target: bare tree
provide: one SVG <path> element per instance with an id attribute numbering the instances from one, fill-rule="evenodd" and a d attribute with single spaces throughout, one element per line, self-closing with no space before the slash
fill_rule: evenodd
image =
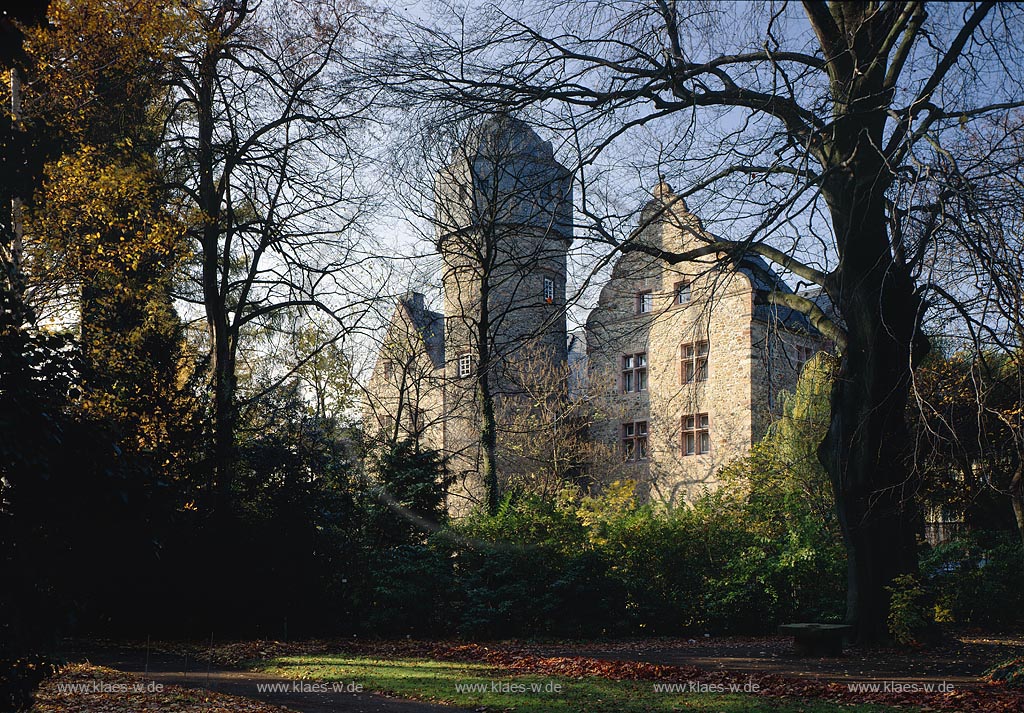
<path id="1" fill-rule="evenodd" d="M 965 129 L 1024 105 L 1019 39 L 1024 9 L 1019 4 L 890 2 L 720 3 L 594 1 L 567 5 L 530 1 L 511 10 L 489 5 L 446 18 L 446 26 L 405 23 L 402 31 L 415 37 L 403 57 L 373 71 L 390 73 L 393 88 L 418 102 L 444 104 L 461 117 L 479 112 L 528 110 L 566 138 L 566 151 L 575 151 L 580 213 L 590 218 L 590 235 L 621 250 L 652 250 L 611 229 L 622 217 L 607 196 L 629 184 L 630 177 L 663 172 L 681 187 L 680 198 L 706 204 L 714 225 L 731 224 L 730 238 L 708 237 L 698 249 L 654 255 L 671 263 L 709 259 L 732 265 L 756 254 L 827 295 L 839 316 L 832 320 L 816 301 L 798 293 L 767 292 L 763 299 L 800 311 L 835 345 L 842 361 L 833 392 L 830 427 L 818 453 L 830 476 L 849 556 L 848 617 L 862 643 L 887 639 L 888 587 L 896 576 L 916 570 L 916 488 L 905 413 L 914 369 L 929 349 L 925 319 L 946 304 L 962 324 L 996 333 L 1006 324 L 979 310 L 974 295 L 993 286 L 963 280 L 969 262 L 973 274 L 991 275 L 995 269 L 976 222 L 959 215 L 965 189 L 988 173 L 983 162 L 960 163 Z M 995 122 L 1002 130 L 984 135 L 988 156 L 1004 155 L 1018 134 L 1010 124 Z M 608 165 L 627 167 L 605 193 L 587 189 L 592 178 L 601 184 Z M 956 252 L 970 260 L 948 261 Z"/>
<path id="2" fill-rule="evenodd" d="M 245 335 L 287 310 L 308 309 L 335 316 L 341 305 L 351 308 L 368 300 L 351 272 L 363 260 L 355 227 L 366 202 L 357 194 L 356 171 L 361 159 L 356 134 L 364 109 L 363 96 L 339 68 L 338 58 L 356 42 L 362 30 L 358 5 L 341 0 L 306 3 L 278 0 L 256 4 L 241 0 L 214 0 L 189 7 L 195 29 L 177 55 L 171 109 L 162 146 L 164 167 L 180 199 L 182 213 L 189 222 L 195 257 L 191 287 L 184 297 L 202 308 L 209 334 L 209 372 L 213 401 L 213 464 L 210 472 L 217 504 L 228 503 L 238 402 L 236 369 Z"/>

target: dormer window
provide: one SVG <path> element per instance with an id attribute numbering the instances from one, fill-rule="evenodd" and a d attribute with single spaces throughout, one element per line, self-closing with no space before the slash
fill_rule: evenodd
<path id="1" fill-rule="evenodd" d="M 638 293 L 637 298 L 637 314 L 644 314 L 652 312 L 653 306 L 653 292 L 649 290 Z"/>
<path id="2" fill-rule="evenodd" d="M 543 277 L 543 296 L 545 304 L 553 304 L 555 297 L 555 283 L 553 279 L 549 277 Z"/>

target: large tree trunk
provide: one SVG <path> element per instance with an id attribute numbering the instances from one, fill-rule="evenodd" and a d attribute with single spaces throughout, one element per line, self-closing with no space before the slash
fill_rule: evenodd
<path id="1" fill-rule="evenodd" d="M 818 454 L 832 482 L 840 525 L 847 545 L 848 561 L 847 621 L 855 626 L 857 643 L 870 644 L 888 641 L 889 587 L 896 576 L 917 572 L 916 532 L 917 528 L 916 480 L 906 447 L 909 441 L 906 410 L 913 370 L 929 347 L 920 330 L 920 301 L 915 293 L 913 283 L 894 254 L 887 232 L 884 193 L 883 166 L 870 160 L 852 160 L 825 189 L 840 247 L 840 263 L 829 290 L 846 324 L 847 344 L 832 394 L 830 427 Z M 865 154 L 862 146 L 846 155 Z"/>
<path id="2" fill-rule="evenodd" d="M 906 410 L 913 370 L 927 352 L 928 342 L 920 330 L 922 305 L 897 236 L 890 235 L 887 193 L 893 179 L 889 158 L 883 151 L 890 90 L 884 85 L 890 24 L 874 22 L 878 9 L 861 3 L 829 4 L 830 21 L 819 5 L 807 3 L 808 14 L 827 52 L 832 100 L 832 120 L 813 149 L 823 169 L 822 194 L 828 206 L 836 241 L 838 264 L 825 286 L 846 326 L 846 342 L 831 399 L 830 426 L 818 454 L 831 480 L 848 557 L 847 621 L 854 626 L 858 644 L 888 642 L 889 587 L 898 575 L 918 572 L 916 534 L 917 529 L 916 478 L 908 453 L 909 433 Z"/>
<path id="3" fill-rule="evenodd" d="M 857 643 L 876 643 L 888 640 L 887 620 L 890 596 L 887 588 L 898 575 L 917 572 L 915 482 L 906 455 L 907 432 L 905 418 L 910 373 L 908 348 L 891 335 L 879 314 L 867 311 L 847 318 L 851 337 L 832 395 L 832 414 L 829 430 L 819 453 L 833 485 L 839 520 L 847 546 L 848 562 L 847 620 L 856 627 Z"/>

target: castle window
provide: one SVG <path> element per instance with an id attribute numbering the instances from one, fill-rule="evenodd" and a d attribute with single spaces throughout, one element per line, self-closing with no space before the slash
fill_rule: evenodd
<path id="1" fill-rule="evenodd" d="M 689 303 L 691 298 L 691 291 L 690 282 L 677 282 L 674 286 L 674 305 L 683 305 Z"/>
<path id="2" fill-rule="evenodd" d="M 708 377 L 708 362 L 709 344 L 706 340 L 692 343 L 681 345 L 681 383 L 686 384 L 696 382 L 706 381 Z"/>
<path id="3" fill-rule="evenodd" d="M 472 373 L 472 358 L 471 354 L 467 353 L 459 356 L 458 359 L 458 374 L 459 378 L 464 378 L 469 377 Z"/>
<path id="4" fill-rule="evenodd" d="M 623 393 L 647 391 L 647 356 L 646 352 L 633 354 L 627 354 L 622 357 L 622 389 Z"/>
<path id="5" fill-rule="evenodd" d="M 382 364 L 382 371 L 384 380 L 389 380 L 392 378 L 393 370 L 393 362 L 390 360 L 385 360 Z"/>
<path id="6" fill-rule="evenodd" d="M 649 290 L 648 291 L 640 292 L 637 296 L 637 313 L 639 314 L 650 313 L 653 308 L 653 292 Z"/>
<path id="7" fill-rule="evenodd" d="M 710 452 L 709 422 L 708 413 L 682 416 L 682 456 L 706 454 Z"/>
<path id="8" fill-rule="evenodd" d="M 623 456 L 625 460 L 630 461 L 646 460 L 648 456 L 648 426 L 646 421 L 623 423 L 622 430 Z"/>
<path id="9" fill-rule="evenodd" d="M 802 372 L 807 362 L 814 356 L 815 352 L 813 348 L 800 345 L 796 345 L 796 359 L 795 361 L 796 371 L 798 375 Z"/>
<path id="10" fill-rule="evenodd" d="M 555 292 L 555 283 L 553 279 L 548 277 L 543 277 L 543 295 L 545 303 L 550 304 L 554 304 Z"/>

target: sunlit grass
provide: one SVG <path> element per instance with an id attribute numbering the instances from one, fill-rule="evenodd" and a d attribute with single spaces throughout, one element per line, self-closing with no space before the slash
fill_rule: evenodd
<path id="1" fill-rule="evenodd" d="M 363 657 L 323 655 L 284 657 L 256 664 L 263 671 L 287 678 L 361 684 L 366 691 L 384 692 L 410 698 L 448 704 L 465 708 L 522 713 L 627 713 L 689 711 L 732 713 L 770 711 L 784 713 L 820 713 L 837 710 L 878 713 L 911 709 L 869 705 L 847 706 L 811 700 L 787 700 L 746 694 L 700 693 L 673 694 L 656 692 L 650 681 L 616 681 L 595 677 L 580 679 L 531 675 L 510 675 L 488 665 L 418 659 L 382 659 Z"/>

